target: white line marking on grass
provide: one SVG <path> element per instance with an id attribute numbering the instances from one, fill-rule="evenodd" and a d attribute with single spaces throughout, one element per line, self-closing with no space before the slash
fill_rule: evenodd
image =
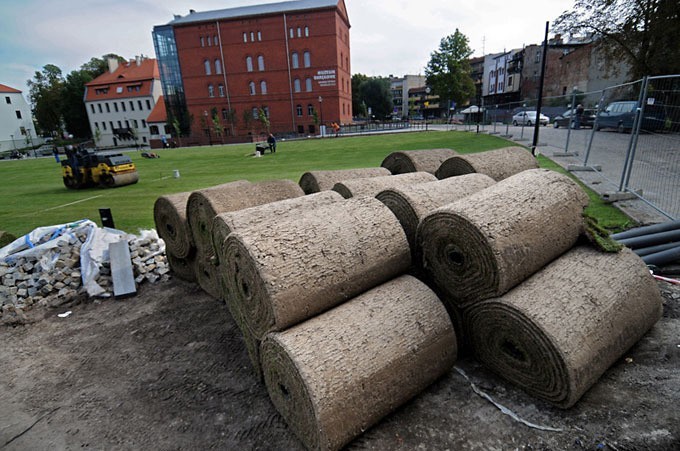
<path id="1" fill-rule="evenodd" d="M 98 198 L 103 196 L 103 194 L 95 196 L 94 196 L 69 203 L 57 206 L 42 210 L 42 212 L 44 212 L 61 208 L 80 203 L 88 201 L 93 199 Z"/>

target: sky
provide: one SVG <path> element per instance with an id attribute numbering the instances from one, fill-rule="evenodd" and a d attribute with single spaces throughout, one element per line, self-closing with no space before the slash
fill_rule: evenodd
<path id="1" fill-rule="evenodd" d="M 361 73 L 371 76 L 396 76 L 423 74 L 431 53 L 437 49 L 442 38 L 454 33 L 457 29 L 468 37 L 474 57 L 543 42 L 546 21 L 551 23 L 564 11 L 572 7 L 575 0 L 465 0 L 345 0 L 351 25 L 350 40 L 352 73 Z M 166 24 L 173 19 L 173 14 L 187 15 L 190 9 L 203 11 L 274 2 L 266 0 L 1 0 L 0 27 L 0 83 L 21 90 L 28 97 L 27 81 L 46 64 L 55 64 L 65 75 L 93 58 L 112 53 L 131 59 L 140 54 L 155 57 L 151 33 L 154 26 Z"/>

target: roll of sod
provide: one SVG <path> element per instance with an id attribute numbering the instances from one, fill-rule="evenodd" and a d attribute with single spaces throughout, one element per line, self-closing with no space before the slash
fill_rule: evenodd
<path id="1" fill-rule="evenodd" d="M 435 176 L 426 172 L 415 172 L 396 175 L 347 180 L 335 184 L 333 190 L 340 193 L 343 197 L 348 198 L 360 196 L 369 196 L 373 197 L 383 190 L 398 187 L 404 187 L 416 184 L 429 182 L 438 180 Z"/>
<path id="2" fill-rule="evenodd" d="M 578 185 L 568 177 L 549 170 L 538 169 L 525 171 L 502 181 L 490 187 L 438 209 L 423 218 L 417 230 L 416 245 L 423 269 L 446 295 L 446 300 L 461 306 L 484 299 L 501 295 L 524 280 L 573 246 L 584 229 L 582 213 L 588 202 L 588 197 Z"/>
<path id="3" fill-rule="evenodd" d="M 218 266 L 223 258 L 225 250 L 225 239 L 232 232 L 244 227 L 259 229 L 260 233 L 265 236 L 270 234 L 283 217 L 290 216 L 296 216 L 320 207 L 345 200 L 340 194 L 334 191 L 324 191 L 318 193 L 292 198 L 231 212 L 221 213 L 215 216 L 212 227 L 213 239 L 213 245 Z M 227 271 L 219 270 L 218 275 L 223 298 L 230 306 L 230 301 L 226 284 Z"/>
<path id="4" fill-rule="evenodd" d="M 465 312 L 465 322 L 476 357 L 490 369 L 531 394 L 563 408 L 571 407 L 596 381 L 615 362 L 655 324 L 662 314 L 662 300 L 657 286 L 642 260 L 629 250 L 625 249 L 619 253 L 602 253 L 586 247 L 576 247 L 503 296 L 478 303 Z"/>
<path id="5" fill-rule="evenodd" d="M 192 253 L 188 256 L 183 258 L 177 257 L 169 253 L 166 253 L 170 269 L 175 276 L 183 280 L 190 282 L 197 282 L 196 273 L 197 269 L 195 259 L 195 253 Z"/>
<path id="6" fill-rule="evenodd" d="M 220 213 L 238 210 L 290 198 L 304 196 L 303 191 L 297 184 L 289 180 L 274 180 L 255 183 L 244 181 L 237 181 L 215 187 L 193 192 L 188 199 L 187 212 L 189 226 L 197 251 L 196 260 L 197 268 L 196 275 L 198 283 L 207 293 L 217 298 L 221 298 L 217 263 L 213 246 L 212 233 L 213 218 Z"/>
<path id="7" fill-rule="evenodd" d="M 526 170 L 538 168 L 537 160 L 533 157 L 530 151 L 522 147 L 515 146 L 494 150 L 455 156 L 444 161 L 436 172 L 437 179 L 442 179 L 450 177 L 472 173 L 481 173 L 487 175 L 497 181 L 501 180 Z"/>
<path id="8" fill-rule="evenodd" d="M 442 149 L 430 149 L 403 151 L 399 151 L 393 152 L 386 157 L 381 164 L 381 166 L 389 169 L 392 174 L 398 174 L 414 172 L 427 172 L 433 174 L 437 171 L 443 162 L 459 153 L 451 149 L 444 148 Z"/>
<path id="9" fill-rule="evenodd" d="M 456 358 L 457 349 L 454 330 L 442 303 L 426 285 L 411 276 L 402 276 L 373 289 L 327 312 L 283 332 L 268 334 L 261 347 L 264 379 L 273 404 L 295 433 L 309 450 L 338 450 L 401 405 L 421 392 L 430 384 L 450 370 Z"/>
<path id="10" fill-rule="evenodd" d="M 315 171 L 305 172 L 301 177 L 299 184 L 306 194 L 310 194 L 332 189 L 335 184 L 342 181 L 351 179 L 383 176 L 392 175 L 388 169 L 379 167 L 380 168 L 364 168 L 341 170 Z"/>
<path id="11" fill-rule="evenodd" d="M 163 239 L 166 245 L 166 253 L 171 254 L 177 258 L 185 258 L 191 254 L 194 250 L 194 244 L 188 226 L 186 212 L 187 202 L 191 192 L 183 192 L 159 197 L 154 204 L 154 218 L 155 224 L 159 237 Z"/>
<path id="12" fill-rule="evenodd" d="M 470 174 L 461 176 L 419 184 L 401 187 L 386 189 L 377 194 L 376 198 L 385 204 L 397 217 L 405 232 L 415 258 L 415 239 L 417 227 L 421 219 L 429 213 L 438 208 L 475 193 L 495 184 L 494 180 L 484 174 Z"/>
<path id="13" fill-rule="evenodd" d="M 411 261 L 408 243 L 399 222 L 389 209 L 373 197 L 360 197 L 330 204 L 293 217 L 285 217 L 271 227 L 269 234 L 263 234 L 258 226 L 239 228 L 227 237 L 221 266 L 227 275 L 229 294 L 240 317 L 259 339 L 263 338 L 267 332 L 281 330 L 307 319 L 403 273 L 409 268 Z"/>
<path id="14" fill-rule="evenodd" d="M 322 192 L 275 202 L 232 212 L 218 214 L 213 221 L 213 243 L 219 267 L 217 273 L 221 299 L 225 300 L 226 304 L 242 333 L 253 369 L 258 379 L 262 379 L 259 351 L 260 340 L 252 333 L 239 315 L 239 311 L 235 308 L 233 297 L 229 295 L 228 286 L 228 272 L 225 265 L 219 265 L 225 252 L 225 239 L 231 232 L 245 227 L 259 229 L 262 235 L 268 235 L 283 216 L 296 216 L 300 214 L 331 203 L 345 200 L 340 194 L 333 191 L 324 191 Z"/>

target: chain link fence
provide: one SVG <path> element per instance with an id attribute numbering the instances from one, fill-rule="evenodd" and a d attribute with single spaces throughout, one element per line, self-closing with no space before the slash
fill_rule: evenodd
<path id="1" fill-rule="evenodd" d="M 562 96 L 542 98 L 541 116 L 536 116 L 537 99 L 530 99 L 519 102 L 483 105 L 478 110 L 454 116 L 452 122 L 456 129 L 494 134 L 509 138 L 528 146 L 532 146 L 535 122 L 541 122 L 539 145 L 546 144 L 561 150 L 557 154 L 576 156 L 581 161 L 583 170 L 595 171 L 612 191 L 626 194 L 639 198 L 670 219 L 680 219 L 680 75 L 647 77 L 633 82 L 608 87 L 602 91 L 582 92 L 575 90 Z"/>

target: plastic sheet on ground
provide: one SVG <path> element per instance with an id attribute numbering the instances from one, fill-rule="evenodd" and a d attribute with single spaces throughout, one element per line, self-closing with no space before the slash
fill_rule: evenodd
<path id="1" fill-rule="evenodd" d="M 0 250 L 0 260 L 12 263 L 24 257 L 34 257 L 39 259 L 42 268 L 46 271 L 52 270 L 59 259 L 59 245 L 65 242 L 71 245 L 80 246 L 80 270 L 83 284 L 89 296 L 96 296 L 106 292 L 96 281 L 98 277 L 102 263 L 109 261 L 108 249 L 109 244 L 121 240 L 129 241 L 136 238 L 142 240 L 157 241 L 160 245 L 158 251 L 145 257 L 148 258 L 165 253 L 165 244 L 158 236 L 155 230 L 140 230 L 140 235 L 136 236 L 116 229 L 98 227 L 96 223 L 88 219 L 84 219 L 76 222 L 51 226 L 40 227 L 14 241 Z M 76 234 L 84 233 L 87 237 L 82 246 Z"/>

